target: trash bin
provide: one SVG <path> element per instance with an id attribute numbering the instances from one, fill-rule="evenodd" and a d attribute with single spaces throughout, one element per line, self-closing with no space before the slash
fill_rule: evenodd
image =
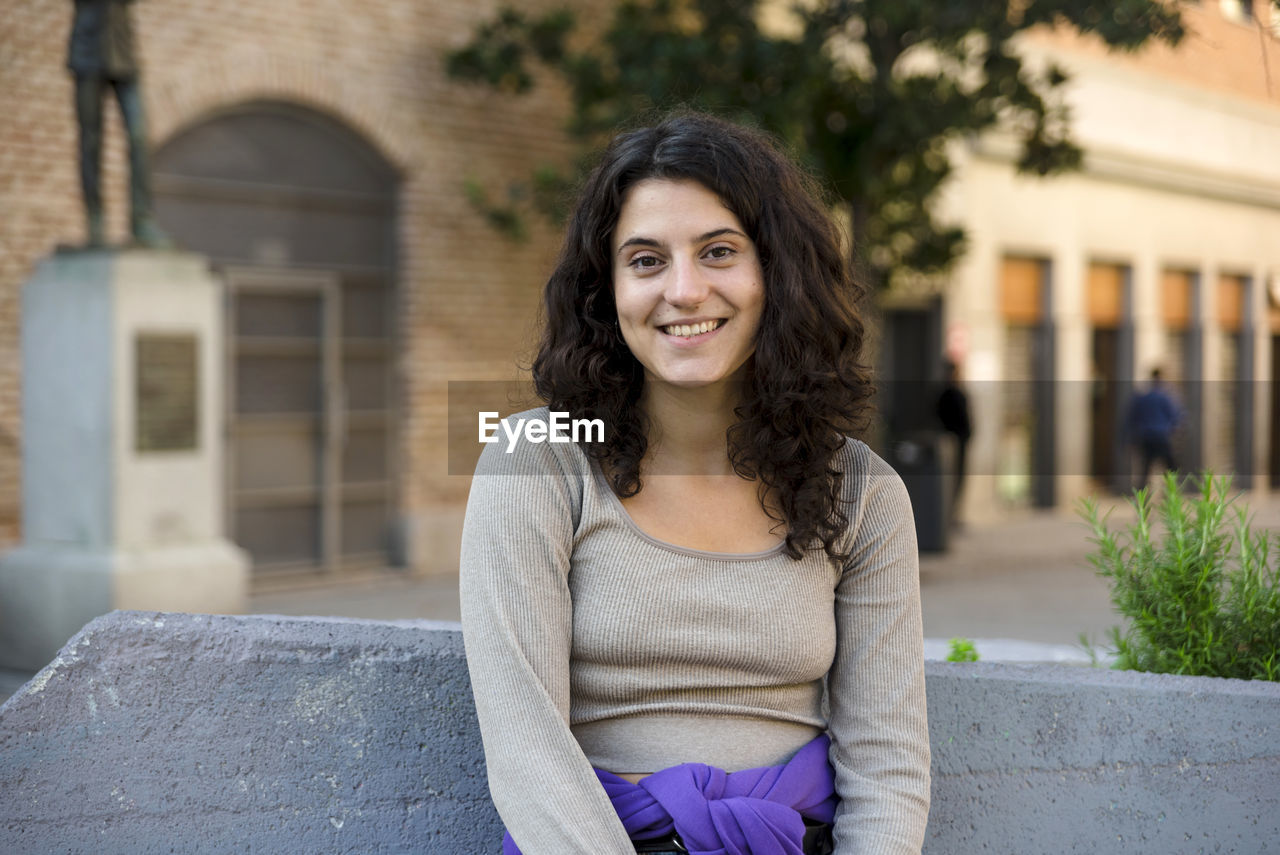
<path id="1" fill-rule="evenodd" d="M 946 551 L 950 524 L 954 471 L 955 439 L 952 435 L 939 431 L 918 431 L 898 437 L 890 443 L 889 462 L 904 481 L 912 504 L 919 548 L 921 552 L 941 552 Z"/>

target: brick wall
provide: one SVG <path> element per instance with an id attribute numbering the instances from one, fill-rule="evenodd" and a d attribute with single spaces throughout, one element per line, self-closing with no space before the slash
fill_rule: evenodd
<path id="1" fill-rule="evenodd" d="M 357 130 L 400 171 L 399 290 L 402 504 L 409 514 L 460 506 L 468 479 L 447 476 L 444 454 L 447 380 L 511 377 L 516 357 L 527 345 L 541 285 L 555 253 L 557 235 L 538 225 L 527 242 L 516 244 L 499 236 L 471 209 L 462 192 L 463 177 L 474 174 L 500 193 L 508 178 L 525 177 L 534 163 L 563 162 L 569 151 L 561 131 L 564 97 L 551 80 L 526 98 L 510 98 L 448 80 L 442 70 L 444 52 L 466 40 L 474 24 L 494 13 L 495 0 L 363 0 L 358 4 L 333 0 L 138 0 L 133 10 L 153 147 L 220 108 L 263 98 L 296 102 L 337 118 Z M 37 261 L 61 243 L 83 241 L 71 80 L 64 67 L 72 0 L 0 0 L 0 196 L 0 546 L 13 542 L 20 534 L 20 288 Z M 120 122 L 113 105 L 107 105 L 103 177 L 110 239 L 121 240 L 127 235 L 127 171 Z"/>
<path id="2" fill-rule="evenodd" d="M 1136 53 L 1108 52 L 1102 40 L 1091 37 L 1084 38 L 1067 29 L 1037 32 L 1036 38 L 1071 50 L 1096 55 L 1107 55 L 1111 61 L 1185 84 L 1274 106 L 1280 103 L 1280 8 L 1268 0 L 1240 0 L 1253 8 L 1253 17 L 1246 22 L 1225 12 L 1218 0 L 1204 0 L 1199 3 L 1179 3 L 1186 35 L 1175 49 L 1162 43 L 1149 45 Z"/>

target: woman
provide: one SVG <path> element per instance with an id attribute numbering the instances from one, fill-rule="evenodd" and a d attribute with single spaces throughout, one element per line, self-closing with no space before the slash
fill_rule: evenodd
<path id="1" fill-rule="evenodd" d="M 509 835 L 503 851 L 539 855 L 651 852 L 801 853 L 919 853 L 928 811 L 929 773 L 916 545 L 910 506 L 901 480 L 863 444 L 846 437 L 859 425 L 871 386 L 859 357 L 864 336 L 837 231 L 801 172 L 762 135 L 706 116 L 685 113 L 615 139 L 583 189 L 546 292 L 547 326 L 534 367 L 535 385 L 552 410 L 605 422 L 603 443 L 518 443 L 511 453 L 491 444 L 482 455 L 468 505 L 460 566 L 464 633 L 492 793 Z"/>

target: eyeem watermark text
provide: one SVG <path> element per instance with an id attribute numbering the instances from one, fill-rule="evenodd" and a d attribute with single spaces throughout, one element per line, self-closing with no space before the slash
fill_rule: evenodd
<path id="1" fill-rule="evenodd" d="M 569 412 L 551 411 L 548 420 L 529 418 L 515 418 L 499 420 L 497 411 L 481 411 L 478 415 L 478 438 L 481 443 L 499 442 L 499 428 L 507 440 L 506 454 L 512 453 L 520 437 L 531 443 L 604 442 L 604 424 L 602 419 L 569 419 Z"/>

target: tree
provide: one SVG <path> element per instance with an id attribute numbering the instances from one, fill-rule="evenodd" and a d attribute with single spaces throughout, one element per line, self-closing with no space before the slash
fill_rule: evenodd
<path id="1" fill-rule="evenodd" d="M 810 0 L 793 5 L 755 0 L 627 0 L 613 7 L 612 18 L 590 40 L 575 36 L 576 15 L 565 9 L 532 16 L 508 8 L 476 30 L 470 43 L 448 56 L 447 69 L 455 78 L 482 82 L 511 93 L 525 93 L 535 84 L 534 62 L 564 77 L 573 98 L 569 132 L 588 149 L 597 148 L 608 135 L 643 115 L 681 105 L 708 110 L 758 124 L 782 138 L 825 181 L 848 212 L 862 273 L 878 285 L 891 284 L 894 275 L 943 273 L 963 249 L 963 230 L 935 221 L 929 202 L 954 169 L 947 147 L 953 140 L 1004 124 L 1022 140 L 1017 169 L 1043 177 L 1079 167 L 1082 153 L 1069 134 L 1069 116 L 1061 94 L 1069 76 L 1057 66 L 1034 67 L 1018 54 L 1015 37 L 1037 26 L 1068 26 L 1098 36 L 1113 48 L 1135 50 L 1154 38 L 1174 45 L 1184 33 L 1175 4 L 1156 0 Z M 535 206 L 548 210 L 569 179 L 544 167 L 525 194 Z M 519 229 L 519 205 L 490 205 L 474 183 L 469 190 L 500 227 Z"/>

